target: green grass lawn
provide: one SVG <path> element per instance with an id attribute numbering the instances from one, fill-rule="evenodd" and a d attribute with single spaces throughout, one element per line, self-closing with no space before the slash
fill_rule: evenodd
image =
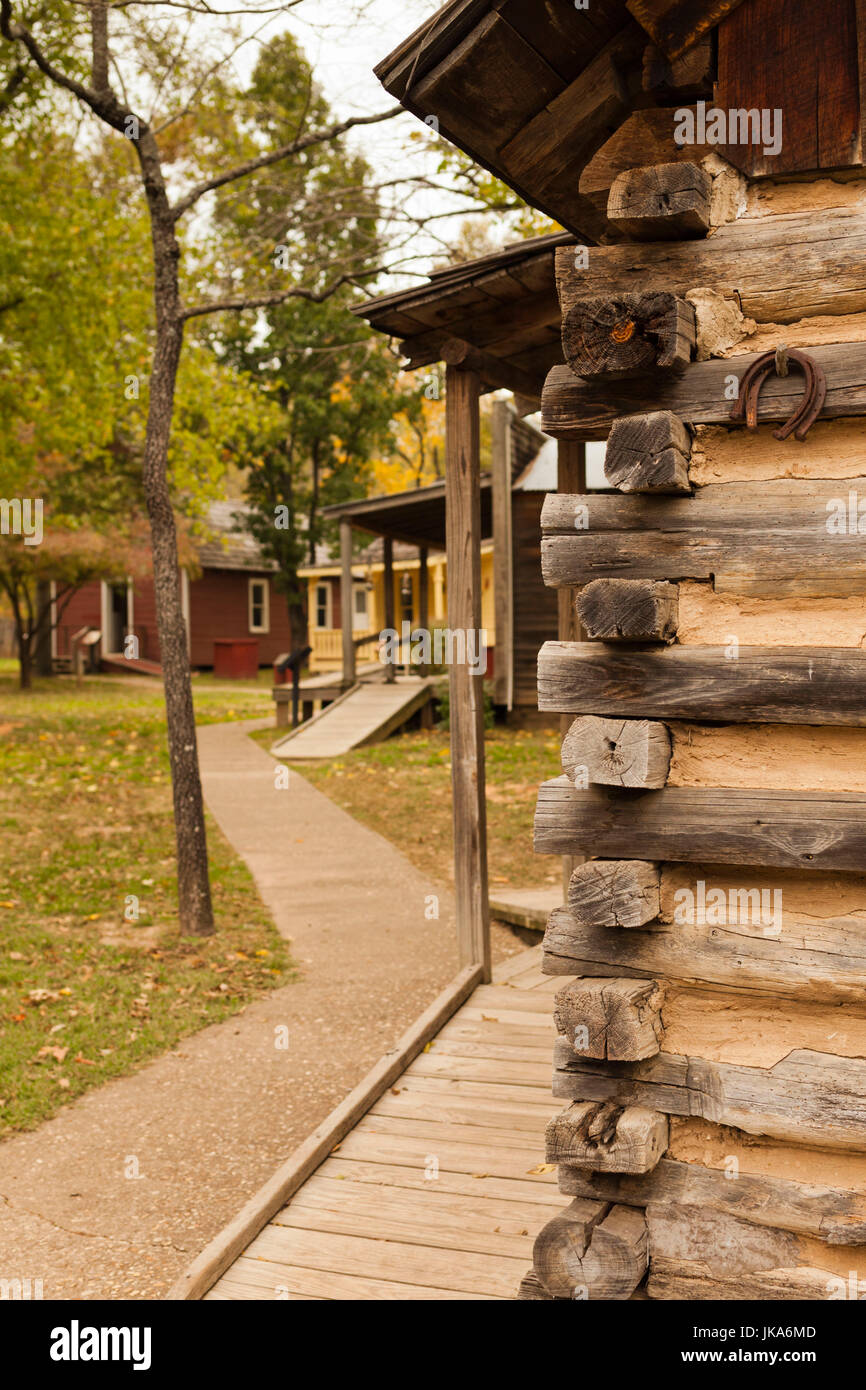
<path id="1" fill-rule="evenodd" d="M 0 1131 L 31 1127 L 72 1097 L 173 1047 L 181 1038 L 234 1012 L 261 993 L 292 979 L 292 964 L 247 871 L 209 818 L 208 829 L 217 935 L 209 939 L 180 938 L 177 927 L 173 824 L 161 685 L 105 678 L 40 680 L 31 694 L 17 692 L 15 663 L 2 662 L 0 674 Z M 194 688 L 199 723 L 270 714 L 269 682 L 227 688 L 197 681 Z"/>
<path id="2" fill-rule="evenodd" d="M 449 735 L 444 729 L 404 733 L 377 745 L 352 752 L 329 764 L 297 764 L 297 770 L 339 805 L 399 847 L 422 872 L 443 883 L 452 880 L 452 798 Z M 561 774 L 558 720 L 531 728 L 496 726 L 485 733 L 489 872 L 491 891 L 555 884 L 561 882 L 561 859 L 532 853 L 533 819 L 539 783 Z M 255 735 L 268 748 L 274 741 L 273 730 Z"/>

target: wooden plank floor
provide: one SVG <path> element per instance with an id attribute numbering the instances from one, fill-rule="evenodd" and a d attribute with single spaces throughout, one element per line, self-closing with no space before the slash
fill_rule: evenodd
<path id="1" fill-rule="evenodd" d="M 554 1173 L 544 1165 L 544 1129 L 549 1118 L 563 1107 L 550 1096 L 553 1039 L 552 994 L 562 981 L 541 974 L 539 945 L 497 969 L 493 984 L 480 986 L 428 1046 L 204 1296 L 208 1299 L 397 1300 L 512 1299 L 530 1265 L 533 1240 L 543 1224 L 570 1200 L 559 1194 Z"/>

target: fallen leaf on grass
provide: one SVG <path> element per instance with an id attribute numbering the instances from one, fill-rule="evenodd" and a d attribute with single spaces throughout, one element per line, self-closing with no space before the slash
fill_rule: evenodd
<path id="1" fill-rule="evenodd" d="M 54 1045 L 46 1045 L 39 1049 L 37 1057 L 53 1056 L 57 1062 L 63 1062 L 70 1048 L 66 1047 L 62 1047 Z"/>
<path id="2" fill-rule="evenodd" d="M 74 1062 L 78 1064 L 90 1066 L 97 1066 L 96 1062 L 86 1058 L 80 1052 L 74 1057 Z"/>

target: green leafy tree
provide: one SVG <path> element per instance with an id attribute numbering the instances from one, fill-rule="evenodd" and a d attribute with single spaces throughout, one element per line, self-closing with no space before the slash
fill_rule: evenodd
<path id="1" fill-rule="evenodd" d="M 301 121 L 281 143 L 269 137 L 267 126 L 240 128 L 236 141 L 212 76 L 232 56 L 224 52 L 218 61 L 192 33 L 208 6 L 180 6 L 185 39 L 173 5 L 134 3 L 43 6 L 0 0 L 0 36 L 13 51 L 5 60 L 40 76 L 72 100 L 70 122 L 83 110 L 126 142 L 138 165 L 139 189 L 149 221 L 154 324 L 141 477 L 150 524 L 159 639 L 163 667 L 177 846 L 179 915 L 183 932 L 209 935 L 214 929 L 188 653 L 181 598 L 177 535 L 169 475 L 169 455 L 184 334 L 191 321 L 214 312 L 271 305 L 295 296 L 322 301 L 359 269 L 333 264 L 315 287 L 281 274 L 277 264 L 266 275 L 246 274 L 243 262 L 226 270 L 230 293 L 200 300 L 183 299 L 181 268 L 184 250 L 178 225 L 212 193 L 286 161 L 304 162 L 312 148 L 329 144 L 353 126 L 387 119 L 400 108 L 326 125 L 318 124 L 312 99 Z M 201 165 L 212 156 L 222 163 L 203 173 Z M 223 164 L 228 149 L 238 156 L 235 164 Z M 142 265 L 135 264 L 129 273 L 142 275 Z M 298 229 L 290 216 L 289 237 Z"/>

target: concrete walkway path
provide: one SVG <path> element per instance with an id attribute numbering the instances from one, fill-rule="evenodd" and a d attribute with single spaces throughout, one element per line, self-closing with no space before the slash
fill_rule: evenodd
<path id="1" fill-rule="evenodd" d="M 198 733 L 207 807 L 249 866 L 281 933 L 290 939 L 300 978 L 225 1021 L 193 1036 L 172 1053 L 73 1102 L 45 1125 L 0 1144 L 0 1278 L 42 1279 L 45 1298 L 159 1298 L 186 1265 L 291 1151 L 347 1093 L 456 972 L 456 957 L 452 902 L 439 885 L 430 884 L 392 845 L 363 827 L 292 771 L 287 788 L 275 787 L 274 761 L 245 735 L 260 722 L 205 726 Z M 509 932 L 494 927 L 494 955 L 499 960 L 524 948 Z M 276 1029 L 289 1028 L 289 1049 L 275 1047 Z M 439 894 L 439 919 L 425 915 Z"/>

